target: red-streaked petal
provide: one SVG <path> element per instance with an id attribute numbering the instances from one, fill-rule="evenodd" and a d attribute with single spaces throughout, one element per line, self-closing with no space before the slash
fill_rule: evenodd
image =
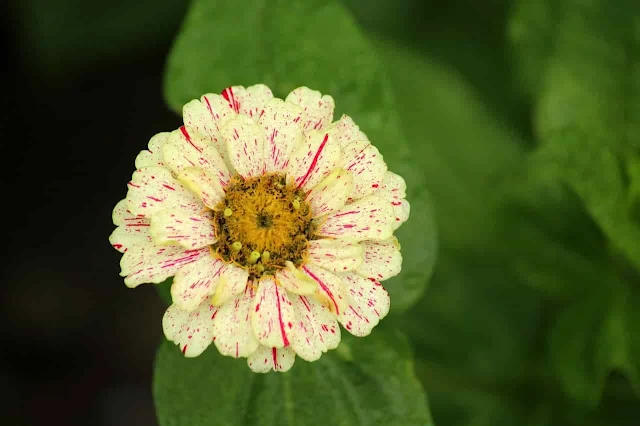
<path id="1" fill-rule="evenodd" d="M 387 170 L 387 166 L 377 148 L 366 141 L 356 141 L 343 148 L 342 156 L 340 160 L 339 166 L 351 172 L 354 180 L 354 186 L 352 198 L 357 199 L 372 194 L 380 188 L 384 179 Z"/>
<path id="2" fill-rule="evenodd" d="M 290 158 L 287 173 L 297 187 L 301 188 L 308 191 L 315 186 L 323 179 L 332 172 L 340 158 L 340 149 L 339 144 L 326 133 L 317 131 L 308 132 L 306 139 L 293 153 Z"/>
<path id="3" fill-rule="evenodd" d="M 247 285 L 243 293 L 218 308 L 218 311 L 213 323 L 213 328 L 215 337 L 214 341 L 217 348 L 221 354 L 236 358 L 249 356 L 258 348 L 259 344 L 254 334 L 250 319 L 252 306 L 255 295 L 251 285 Z"/>
<path id="4" fill-rule="evenodd" d="M 203 213 L 203 215 L 190 214 L 175 210 L 163 210 L 156 213 L 151 216 L 149 232 L 152 237 L 155 244 L 159 245 L 178 244 L 187 249 L 197 249 L 209 246 L 217 241 L 214 228 L 211 222 L 212 213 L 210 211 Z"/>
<path id="5" fill-rule="evenodd" d="M 225 263 L 220 259 L 216 259 L 211 256 L 205 256 L 190 264 L 183 266 L 177 273 L 174 278 L 171 288 L 171 294 L 173 302 L 178 308 L 187 311 L 191 311 L 198 307 L 212 295 L 216 289 L 218 281 L 218 276 Z"/>
<path id="6" fill-rule="evenodd" d="M 229 104 L 231 108 L 237 107 L 237 112 L 250 117 L 257 121 L 263 108 L 273 97 L 272 91 L 265 85 L 259 84 L 245 88 L 242 86 L 234 86 L 223 90 L 222 95 Z"/>
<path id="7" fill-rule="evenodd" d="M 313 264 L 320 266 L 332 272 L 343 272 L 355 270 L 363 262 L 364 252 L 363 248 L 358 242 L 341 239 L 326 239 L 313 240 L 308 243 L 308 261 Z"/>
<path id="8" fill-rule="evenodd" d="M 364 262 L 357 268 L 356 272 L 360 275 L 366 278 L 372 278 L 378 281 L 383 281 L 398 274 L 401 270 L 402 264 L 402 257 L 400 251 L 400 246 L 396 238 L 394 236 L 389 240 L 380 242 L 366 241 L 361 243 L 364 250 Z"/>
<path id="9" fill-rule="evenodd" d="M 296 268 L 291 265 L 291 267 L 284 268 L 277 271 L 275 277 L 276 282 L 285 290 L 294 294 L 301 295 L 313 295 L 317 292 L 318 284 L 300 269 Z"/>
<path id="10" fill-rule="evenodd" d="M 294 320 L 293 308 L 286 291 L 277 285 L 274 277 L 268 277 L 259 282 L 256 296 L 253 303 L 253 308 L 251 313 L 252 326 L 259 342 L 263 345 L 270 347 L 282 348 L 289 346 L 291 337 L 293 333 L 292 329 Z"/>
<path id="11" fill-rule="evenodd" d="M 205 256 L 210 256 L 210 249 L 206 247 L 202 249 L 192 250 L 186 250 L 179 246 L 167 246 L 161 247 L 151 243 L 150 243 L 129 248 L 123 255 L 120 262 L 121 270 L 120 276 L 125 277 L 124 283 L 129 287 L 135 287 L 144 283 L 159 283 L 174 275 L 184 266 L 196 261 Z"/>
<path id="12" fill-rule="evenodd" d="M 336 212 L 326 217 L 321 219 L 321 224 L 317 231 L 319 235 L 337 238 L 350 238 L 358 241 L 369 240 L 375 240 L 379 241 L 389 239 L 392 235 L 392 229 L 391 225 L 394 219 L 392 207 L 387 201 L 373 195 L 370 195 L 345 206 Z"/>
<path id="13" fill-rule="evenodd" d="M 195 167 L 205 170 L 217 179 L 221 187 L 224 187 L 230 179 L 230 173 L 225 162 L 213 144 L 199 136 L 197 133 L 190 134 L 184 126 L 174 131 L 170 135 L 167 142 L 162 146 L 163 162 L 176 174 L 180 174 L 184 169 Z"/>
<path id="14" fill-rule="evenodd" d="M 301 87 L 292 91 L 287 97 L 285 101 L 299 106 L 304 109 L 303 122 L 305 131 L 314 130 L 321 130 L 332 123 L 333 117 L 333 113 L 335 106 L 334 100 L 331 96 L 327 95 L 322 96 L 320 92 L 312 90 L 307 87 Z"/>
<path id="15" fill-rule="evenodd" d="M 387 200 L 391 203 L 394 213 L 395 219 L 392 226 L 395 231 L 398 227 L 408 219 L 410 212 L 410 207 L 409 202 L 405 199 L 406 193 L 406 183 L 402 177 L 387 170 L 381 189 L 374 195 L 376 195 Z"/>
<path id="16" fill-rule="evenodd" d="M 226 264 L 221 272 L 217 289 L 212 299 L 212 303 L 217 306 L 221 306 L 231 299 L 239 295 L 245 291 L 249 276 L 248 271 L 233 264 Z"/>
<path id="17" fill-rule="evenodd" d="M 126 252 L 130 248 L 135 246 L 148 244 L 152 242 L 149 232 L 150 220 L 141 215 L 132 215 L 128 209 L 126 198 L 116 204 L 112 216 L 114 224 L 119 226 L 112 232 L 109 238 L 111 245 L 117 250 L 122 253 Z"/>
<path id="18" fill-rule="evenodd" d="M 347 200 L 351 197 L 353 190 L 353 178 L 352 173 L 340 168 L 333 170 L 330 174 L 311 190 L 307 194 L 306 200 L 310 205 L 313 217 L 319 217 L 333 212 L 344 206 Z"/>
<path id="19" fill-rule="evenodd" d="M 340 341 L 341 336 L 339 327 L 335 315 L 327 308 L 312 298 L 303 296 L 298 296 L 293 299 L 293 304 L 296 321 L 295 326 L 296 333 L 292 337 L 292 347 L 298 356 L 307 361 L 314 361 L 320 358 L 323 353 L 336 348 Z"/>
<path id="20" fill-rule="evenodd" d="M 162 153 L 161 149 L 164 144 L 168 140 L 169 132 L 162 132 L 153 136 L 148 143 L 148 150 L 141 151 L 136 158 L 135 163 L 136 170 L 145 167 L 151 167 L 164 166 L 162 159 Z"/>
<path id="21" fill-rule="evenodd" d="M 286 372 L 292 367 L 295 361 L 295 352 L 290 348 L 280 348 L 260 346 L 255 352 L 248 357 L 247 362 L 251 370 L 257 373 L 268 373 L 269 371 Z"/>
<path id="22" fill-rule="evenodd" d="M 288 103 L 276 98 L 271 100 L 264 108 L 260 114 L 259 123 L 263 128 L 266 139 L 264 147 L 264 155 L 266 163 L 266 172 L 282 171 L 286 168 L 289 162 L 289 158 L 294 149 L 300 146 L 303 140 L 302 117 L 303 112 L 301 108 L 295 105 Z"/>
<path id="23" fill-rule="evenodd" d="M 350 116 L 344 115 L 340 119 L 332 124 L 325 130 L 340 143 L 341 149 L 352 143 L 358 141 L 368 141 L 367 137 L 352 120 Z"/>
<path id="24" fill-rule="evenodd" d="M 224 191 L 217 176 L 206 170 L 196 167 L 189 167 L 182 170 L 182 171 L 176 178 L 187 188 L 199 197 L 204 205 L 212 209 L 224 198 Z"/>
<path id="25" fill-rule="evenodd" d="M 230 106 L 227 100 L 218 94 L 210 94 L 203 95 L 200 100 L 193 100 L 187 103 L 183 108 L 183 120 L 189 134 L 193 135 L 197 135 L 213 144 L 222 158 L 228 161 L 228 155 L 226 149 L 226 145 L 220 134 L 220 130 L 226 121 L 236 116 L 236 114 Z"/>
<path id="26" fill-rule="evenodd" d="M 198 197 L 176 180 L 168 169 L 161 167 L 148 167 L 137 170 L 133 173 L 132 179 L 128 184 L 128 192 L 126 197 L 128 210 L 135 215 L 142 215 L 149 217 L 159 211 L 169 209 L 177 209 L 185 212 L 197 214 L 203 210 L 204 206 Z"/>
<path id="27" fill-rule="evenodd" d="M 213 322 L 212 318 L 216 313 L 216 307 L 203 303 L 196 309 L 190 312 L 178 308 L 175 304 L 170 306 L 164 314 L 162 322 L 164 333 L 167 339 L 177 344 L 185 357 L 195 357 L 199 355 L 212 343 L 213 337 Z"/>
<path id="28" fill-rule="evenodd" d="M 231 164 L 240 175 L 245 178 L 262 175 L 265 169 L 264 146 L 264 134 L 262 128 L 249 117 L 240 115 L 226 123 L 221 132 L 226 142 Z"/>
<path id="29" fill-rule="evenodd" d="M 315 297 L 331 311 L 337 315 L 344 311 L 348 304 L 346 293 L 346 288 L 345 283 L 341 277 L 318 266 L 307 264 L 301 268 L 306 274 L 318 284 L 318 288 Z"/>
<path id="30" fill-rule="evenodd" d="M 352 334 L 356 336 L 367 336 L 371 331 L 388 312 L 390 307 L 390 302 L 389 295 L 379 282 L 365 278 L 353 273 L 345 274 L 345 280 L 347 281 L 349 289 L 349 306 L 342 314 L 338 316 L 338 321 Z"/>

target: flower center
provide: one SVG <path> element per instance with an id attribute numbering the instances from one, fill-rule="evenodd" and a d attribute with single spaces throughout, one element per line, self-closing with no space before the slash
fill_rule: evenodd
<path id="1" fill-rule="evenodd" d="M 249 270 L 250 278 L 258 278 L 265 274 L 269 275 L 286 266 L 287 261 L 299 267 L 305 259 L 309 239 L 314 239 L 315 227 L 312 218 L 310 206 L 304 199 L 305 192 L 288 183 L 284 174 L 274 173 L 245 179 L 239 176 L 232 177 L 226 189 L 225 199 L 214 208 L 213 221 L 218 241 L 212 246 L 213 250 L 225 260 L 235 263 Z"/>

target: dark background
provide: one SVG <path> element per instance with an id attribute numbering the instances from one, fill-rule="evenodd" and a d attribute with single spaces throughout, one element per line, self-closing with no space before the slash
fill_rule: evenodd
<path id="1" fill-rule="evenodd" d="M 144 0 L 129 4 L 125 1 L 29 0 L 5 5 L 3 85 L 2 144 L 5 173 L 4 232 L 6 236 L 0 312 L 1 328 L 0 384 L 2 424 L 13 425 L 152 425 L 156 424 L 150 388 L 155 347 L 162 338 L 161 322 L 164 306 L 151 285 L 127 290 L 118 274 L 120 254 L 111 248 L 107 239 L 112 230 L 111 209 L 126 193 L 126 183 L 134 169 L 134 158 L 154 133 L 177 128 L 181 119 L 167 108 L 162 96 L 162 76 L 165 60 L 187 5 L 185 0 L 172 0 L 163 5 Z M 468 8 L 475 2 L 416 1 L 394 2 L 348 2 L 361 24 L 398 37 L 398 42 L 426 47 L 434 57 L 447 61 L 462 72 L 473 67 L 474 73 L 468 76 L 500 116 L 519 112 L 503 109 L 492 98 L 501 96 L 489 90 L 494 68 L 505 68 L 504 58 L 493 56 L 491 45 L 502 42 L 506 1 L 487 1 L 480 14 Z M 465 39 L 486 40 L 485 51 L 465 49 Z M 451 46 L 458 46 L 453 62 L 446 54 Z"/>
<path id="2" fill-rule="evenodd" d="M 1 417 L 8 416 L 5 425 L 43 425 L 52 423 L 70 425 L 155 425 L 155 418 L 150 387 L 155 348 L 162 337 L 161 322 L 164 306 L 151 285 L 132 290 L 125 287 L 119 275 L 119 255 L 106 240 L 113 229 L 110 210 L 126 193 L 126 183 L 134 169 L 134 158 L 154 133 L 178 127 L 180 118 L 168 110 L 162 98 L 162 70 L 171 42 L 171 32 L 142 46 L 101 57 L 98 53 L 86 62 L 72 63 L 62 54 L 57 69 L 37 60 L 28 49 L 32 46 L 24 40 L 35 25 L 13 8 L 7 37 L 2 80 L 4 84 L 2 132 L 4 163 L 10 166 L 4 177 L 11 197 L 5 198 L 4 209 L 11 219 L 4 219 L 7 238 L 0 316 L 2 322 L 0 370 Z M 175 29 L 181 17 L 175 16 Z"/>

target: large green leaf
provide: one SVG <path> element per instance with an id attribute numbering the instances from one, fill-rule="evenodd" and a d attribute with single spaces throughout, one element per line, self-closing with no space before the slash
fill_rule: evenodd
<path id="1" fill-rule="evenodd" d="M 376 426 L 398 425 L 407 426 L 428 426 L 432 424 L 424 392 L 414 374 L 410 351 L 406 339 L 399 335 L 377 330 L 366 339 L 344 339 L 339 349 L 323 356 L 319 361 L 308 363 L 298 359 L 290 372 L 284 373 L 256 374 L 250 371 L 244 361 L 221 356 L 212 346 L 200 357 L 192 359 L 185 358 L 174 344 L 164 341 L 157 354 L 154 386 L 154 394 L 160 426 L 242 426 L 246 425 L 275 426 L 309 426 L 313 425 Z"/>
<path id="2" fill-rule="evenodd" d="M 625 373 L 640 397 L 640 337 L 637 332 L 637 327 L 640 322 L 640 292 L 635 283 L 628 283 L 620 280 L 612 273 L 607 281 L 603 281 L 598 289 L 590 292 L 561 313 L 552 331 L 550 338 L 550 355 L 553 367 L 567 393 L 576 400 L 594 406 L 599 402 L 609 373 L 614 370 Z"/>
<path id="3" fill-rule="evenodd" d="M 621 163 L 640 146 L 640 24 L 640 10 L 634 1 L 611 2 L 606 0 L 566 0 L 559 2 L 521 0 L 511 23 L 512 37 L 522 62 L 531 65 L 523 67 L 538 76 L 536 83 L 530 82 L 531 88 L 540 90 L 537 96 L 535 124 L 542 146 L 540 155 L 550 167 L 543 170 L 566 183 L 582 200 L 586 208 L 616 248 L 622 251 L 640 269 L 640 226 L 630 217 L 628 201 L 628 187 Z"/>
<path id="4" fill-rule="evenodd" d="M 520 282 L 509 266 L 510 241 L 500 230 L 500 208 L 503 198 L 500 189 L 526 157 L 517 135 L 498 122 L 481 102 L 473 89 L 462 79 L 450 70 L 427 61 L 390 43 L 379 42 L 378 46 L 387 63 L 395 64 L 389 70 L 397 94 L 398 108 L 409 138 L 424 138 L 417 161 L 421 164 L 428 181 L 437 183 L 432 189 L 439 229 L 439 254 L 434 277 L 421 301 L 398 321 L 410 335 L 422 360 L 447 371 L 485 382 L 501 381 L 520 375 L 524 365 L 530 358 L 540 319 L 540 301 L 538 296 Z"/>
<path id="5" fill-rule="evenodd" d="M 635 1 L 577 0 L 549 1 L 521 0 L 512 19 L 511 34 L 520 59 L 537 79 L 529 78 L 530 92 L 535 94 L 535 129 L 541 145 L 530 162 L 540 179 L 570 188 L 605 236 L 602 241 L 592 240 L 591 245 L 602 253 L 598 262 L 590 258 L 590 265 L 573 263 L 574 267 L 592 276 L 573 292 L 575 300 L 559 313 L 557 322 L 553 325 L 549 348 L 551 365 L 567 394 L 581 403 L 593 406 L 599 401 L 605 381 L 611 370 L 623 372 L 634 387 L 639 388 L 638 366 L 640 362 L 637 339 L 632 331 L 640 296 L 635 288 L 640 267 L 640 225 L 634 212 L 638 178 L 636 162 L 640 129 L 640 9 Z"/>
<path id="6" fill-rule="evenodd" d="M 385 284 L 391 294 L 393 313 L 405 310 L 420 296 L 433 270 L 436 238 L 432 207 L 428 197 L 423 171 L 418 167 L 417 158 L 428 155 L 422 135 L 406 140 L 398 117 L 392 90 L 384 74 L 384 70 L 373 48 L 340 2 L 315 0 L 273 1 L 255 0 L 240 2 L 208 0 L 194 0 L 168 61 L 165 80 L 165 95 L 171 107 L 178 112 L 184 103 L 205 93 L 219 91 L 230 85 L 268 84 L 279 97 L 296 87 L 305 85 L 333 96 L 337 107 L 336 116 L 342 113 L 350 114 L 384 156 L 390 169 L 402 175 L 408 183 L 408 199 L 412 204 L 411 217 L 399 233 L 404 261 L 402 274 Z"/>

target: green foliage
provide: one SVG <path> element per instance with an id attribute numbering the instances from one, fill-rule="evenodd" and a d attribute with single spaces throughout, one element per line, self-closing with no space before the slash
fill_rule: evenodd
<path id="1" fill-rule="evenodd" d="M 200 358 L 186 359 L 173 344 L 165 341 L 157 352 L 154 393 L 159 423 L 164 426 L 207 426 L 211 425 L 232 426 L 254 425 L 267 426 L 353 425 L 380 426 L 395 424 L 406 426 L 428 426 L 432 424 L 426 400 L 420 384 L 414 374 L 408 342 L 399 335 L 376 330 L 368 339 L 344 339 L 339 349 L 323 356 L 319 361 L 308 363 L 298 359 L 289 373 L 254 374 L 241 360 L 224 357 L 214 350 L 206 351 Z"/>
<path id="2" fill-rule="evenodd" d="M 602 234 L 600 260 L 592 259 L 581 271 L 591 270 L 592 279 L 584 279 L 582 286 L 572 289 L 573 298 L 559 312 L 549 338 L 549 362 L 565 391 L 577 402 L 595 407 L 600 400 L 609 373 L 613 370 L 624 372 L 634 387 L 639 389 L 638 364 L 640 358 L 638 339 L 633 330 L 640 302 L 636 289 L 640 264 L 640 225 L 634 216 L 633 203 L 637 184 L 636 163 L 640 124 L 640 9 L 633 2 L 619 2 L 568 0 L 563 2 L 539 1 L 520 1 L 511 23 L 511 34 L 521 66 L 523 76 L 535 101 L 535 128 L 540 145 L 530 159 L 535 177 L 568 188 L 578 199 Z"/>

